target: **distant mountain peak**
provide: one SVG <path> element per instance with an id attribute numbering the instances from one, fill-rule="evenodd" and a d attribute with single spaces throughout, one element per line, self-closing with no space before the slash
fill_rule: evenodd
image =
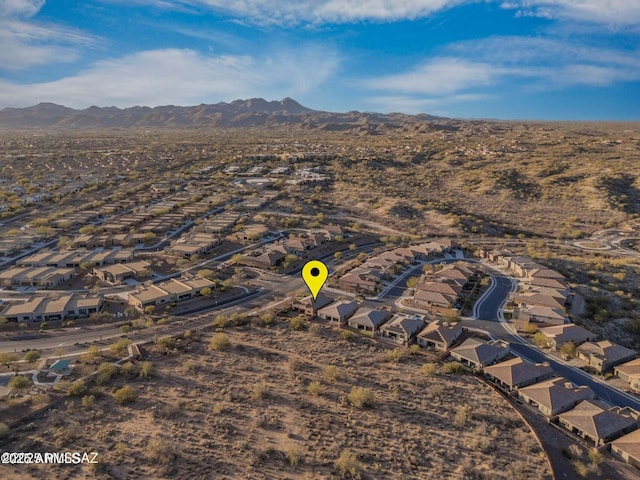
<path id="1" fill-rule="evenodd" d="M 394 128 L 418 122 L 433 122 L 437 117 L 424 116 L 415 117 L 399 114 L 386 115 L 373 113 L 350 112 L 346 113 L 334 113 L 319 111 L 305 107 L 289 96 L 279 100 L 268 101 L 262 98 L 237 99 L 229 103 L 203 104 L 192 106 L 180 106 L 168 105 L 155 107 L 135 106 L 124 108 L 91 106 L 82 110 L 77 110 L 49 102 L 45 102 L 26 108 L 7 108 L 0 110 L 0 129 L 7 130 L 41 128 L 65 129 L 159 127 L 219 127 L 223 128 L 285 125 L 289 128 L 308 129 L 320 129 L 330 131 L 344 131 L 352 129 L 360 134 L 369 134 L 382 128 Z"/>

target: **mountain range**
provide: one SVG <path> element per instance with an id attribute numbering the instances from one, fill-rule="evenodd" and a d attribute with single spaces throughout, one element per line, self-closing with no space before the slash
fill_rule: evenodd
<path id="1" fill-rule="evenodd" d="M 167 127 L 182 128 L 216 127 L 220 128 L 286 126 L 294 128 L 336 131 L 356 131 L 372 134 L 390 128 L 425 128 L 429 124 L 433 127 L 437 124 L 451 124 L 450 120 L 425 114 L 409 115 L 398 113 L 385 114 L 356 112 L 336 113 L 308 109 L 289 97 L 279 101 L 268 101 L 260 98 L 236 100 L 229 103 L 205 104 L 194 106 L 163 106 L 153 107 L 137 106 L 126 108 L 92 106 L 81 111 L 52 103 L 44 103 L 24 108 L 5 108 L 0 111 L 0 130 L 43 129 L 69 130 L 95 128 Z"/>

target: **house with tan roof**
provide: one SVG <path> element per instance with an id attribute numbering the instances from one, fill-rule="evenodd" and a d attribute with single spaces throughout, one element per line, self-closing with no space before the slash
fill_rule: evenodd
<path id="1" fill-rule="evenodd" d="M 536 306 L 549 307 L 547 308 L 562 310 L 564 307 L 564 301 L 555 297 L 534 292 L 525 292 L 527 293 L 515 294 L 514 302 L 522 308 Z"/>
<path id="2" fill-rule="evenodd" d="M 548 278 L 538 277 L 533 277 L 529 282 L 530 285 L 534 287 L 542 287 L 551 288 L 559 290 L 567 290 L 569 286 L 567 281 L 563 279 Z"/>
<path id="3" fill-rule="evenodd" d="M 437 307 L 438 308 L 452 308 L 457 298 L 457 296 L 430 290 L 422 289 L 414 291 L 413 301 L 419 306 L 427 308 Z"/>
<path id="4" fill-rule="evenodd" d="M 558 421 L 561 426 L 594 445 L 596 448 L 634 430 L 638 427 L 638 412 L 628 407 L 609 406 L 600 401 L 594 400 L 583 400 L 572 409 L 559 414 Z"/>
<path id="5" fill-rule="evenodd" d="M 509 352 L 509 343 L 502 340 L 493 340 L 488 342 L 477 338 L 472 337 L 467 339 L 460 345 L 450 350 L 450 355 L 462 364 L 477 370 L 487 366 L 491 365 L 505 357 Z"/>
<path id="6" fill-rule="evenodd" d="M 338 281 L 339 286 L 347 290 L 368 293 L 376 293 L 380 288 L 382 278 L 382 274 L 375 270 L 363 268 L 357 268 L 340 277 Z"/>
<path id="7" fill-rule="evenodd" d="M 589 366 L 593 368 L 599 373 L 605 373 L 611 370 L 617 365 L 633 359 L 637 356 L 637 352 L 633 350 L 614 343 L 608 340 L 596 342 L 588 342 L 584 343 L 577 348 L 578 357 L 586 362 Z"/>
<path id="8" fill-rule="evenodd" d="M 640 468 L 640 430 L 636 430 L 611 442 L 611 453 L 631 465 Z"/>
<path id="9" fill-rule="evenodd" d="M 100 267 L 95 267 L 92 269 L 92 273 L 101 280 L 109 283 L 116 284 L 120 283 L 128 279 L 147 274 L 150 263 L 144 260 L 134 261 L 135 262 L 108 265 Z"/>
<path id="10" fill-rule="evenodd" d="M 597 340 L 597 335 L 573 323 L 552 326 L 540 329 L 540 331 L 546 338 L 549 346 L 557 351 L 566 343 L 571 342 L 576 346 L 588 341 L 593 341 Z"/>
<path id="11" fill-rule="evenodd" d="M 546 416 L 551 417 L 568 410 L 572 408 L 583 400 L 595 399 L 595 394 L 588 386 L 575 386 L 563 377 L 558 377 L 546 381 L 518 389 L 518 397 L 522 401 L 532 406 L 537 408 Z"/>
<path id="12" fill-rule="evenodd" d="M 528 306 L 519 309 L 518 318 L 520 320 L 543 323 L 553 325 L 558 325 L 568 323 L 569 318 L 563 309 L 540 306 Z"/>
<path id="13" fill-rule="evenodd" d="M 510 391 L 546 380 L 554 376 L 554 372 L 548 363 L 535 364 L 525 360 L 520 357 L 515 358 L 501 362 L 495 364 L 484 368 L 484 375 L 491 381 L 503 389 Z"/>
<path id="14" fill-rule="evenodd" d="M 7 321 L 16 322 L 38 323 L 45 321 L 60 321 L 70 318 L 79 318 L 86 317 L 101 310 L 103 302 L 101 295 L 85 294 L 69 294 L 56 297 L 33 297 L 25 302 L 15 303 L 10 303 L 0 312 L 0 316 L 6 317 Z"/>
<path id="15" fill-rule="evenodd" d="M 614 367 L 614 374 L 624 381 L 628 383 L 633 390 L 640 391 L 640 358 L 637 358 L 628 362 L 618 365 Z"/>
<path id="16" fill-rule="evenodd" d="M 381 326 L 379 330 L 382 337 L 389 339 L 399 344 L 407 344 L 424 328 L 424 320 L 422 316 L 416 315 L 410 315 L 399 313 L 393 316 L 389 321 Z"/>
<path id="17" fill-rule="evenodd" d="M 372 335 L 375 334 L 384 323 L 391 318 L 391 313 L 389 310 L 381 308 L 374 309 L 370 308 L 360 308 L 357 313 L 348 320 L 348 326 L 352 328 Z"/>
<path id="18" fill-rule="evenodd" d="M 445 353 L 458 339 L 462 333 L 462 327 L 457 323 L 450 323 L 439 320 L 435 320 L 428 325 L 421 331 L 417 334 L 416 341 L 420 346 L 427 348 L 431 348 Z"/>
<path id="19" fill-rule="evenodd" d="M 345 324 L 348 319 L 352 317 L 359 308 L 359 304 L 354 300 L 352 301 L 340 300 L 318 310 L 316 315 L 324 320 L 335 321 L 341 325 Z"/>
<path id="20" fill-rule="evenodd" d="M 147 286 L 128 294 L 129 303 L 141 310 L 151 306 L 155 307 L 189 299 L 200 295 L 204 288 L 215 289 L 215 283 L 203 278 L 196 277 L 192 278 L 183 278 L 177 279 L 173 279 L 153 285 Z"/>
<path id="21" fill-rule="evenodd" d="M 329 297 L 322 293 L 319 293 L 314 301 L 312 296 L 310 295 L 299 300 L 293 302 L 292 308 L 305 314 L 310 315 L 314 315 L 317 310 L 322 308 L 328 305 L 334 301 L 334 298 Z"/>

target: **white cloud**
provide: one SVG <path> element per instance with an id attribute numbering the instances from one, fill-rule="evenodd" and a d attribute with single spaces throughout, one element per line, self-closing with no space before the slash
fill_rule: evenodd
<path id="1" fill-rule="evenodd" d="M 516 9 L 519 16 L 536 16 L 550 18 L 558 18 L 621 26 L 637 26 L 640 22 L 640 2 L 636 0 L 513 0 L 501 3 L 501 7 L 507 9 Z"/>
<path id="2" fill-rule="evenodd" d="M 407 95 L 373 96 L 367 100 L 373 110 L 386 113 L 399 112 L 410 114 L 417 114 L 427 112 L 433 115 L 450 115 L 447 110 L 447 107 L 457 104 L 467 104 L 473 102 L 490 100 L 492 95 L 478 94 L 458 94 L 438 97 L 423 97 Z"/>
<path id="3" fill-rule="evenodd" d="M 140 52 L 120 58 L 101 61 L 77 75 L 50 82 L 24 85 L 0 81 L 0 106 L 25 106 L 47 101 L 82 109 L 93 104 L 124 107 L 137 104 L 153 106 L 171 104 L 183 105 L 260 96 L 271 98 L 299 97 L 311 91 L 331 76 L 341 61 L 335 52 L 310 45 L 301 47 L 294 51 L 279 52 L 271 56 L 256 58 L 249 56 L 206 56 L 191 50 L 171 49 L 155 50 Z"/>
<path id="4" fill-rule="evenodd" d="M 347 23 L 363 21 L 379 21 L 383 22 L 421 18 L 465 4 L 478 2 L 482 0 L 132 0 L 139 4 L 155 6 L 161 8 L 187 9 L 200 8 L 210 9 L 258 24 L 294 25 L 301 23 L 321 24 L 326 23 Z M 640 22 L 640 1 L 634 0 L 483 0 L 486 2 L 499 3 L 502 9 L 515 9 L 517 16 L 532 16 L 564 19 L 622 26 L 637 26 Z M 125 0 L 102 0 L 123 3 Z"/>
<path id="5" fill-rule="evenodd" d="M 443 55 L 429 59 L 414 67 L 399 73 L 367 79 L 362 82 L 373 94 L 371 101 L 389 110 L 389 106 L 397 105 L 403 111 L 423 111 L 424 107 L 446 103 L 476 100 L 489 93 L 499 94 L 501 88 L 542 91 L 556 90 L 577 85 L 596 87 L 606 87 L 616 83 L 640 81 L 640 50 L 625 51 L 594 47 L 550 39 L 514 36 L 510 37 L 496 37 L 456 43 L 445 48 Z"/>
<path id="6" fill-rule="evenodd" d="M 18 70 L 39 65 L 45 65 L 60 62 L 70 62 L 76 60 L 79 56 L 78 47 L 97 46 L 101 42 L 95 37 L 76 30 L 58 25 L 36 21 L 34 17 L 44 5 L 44 1 L 34 0 L 0 0 L 0 70 Z"/>
<path id="7" fill-rule="evenodd" d="M 491 63 L 481 63 L 459 58 L 447 57 L 441 57 L 430 60 L 408 72 L 383 76 L 365 81 L 365 86 L 371 89 L 382 90 L 389 90 L 406 93 L 414 93 L 432 95 L 446 95 L 473 87 L 492 85 L 496 78 L 501 75 L 501 69 L 496 69 Z"/>
<path id="8" fill-rule="evenodd" d="M 433 13 L 451 8 L 464 3 L 471 3 L 479 0 L 173 0 L 136 0 L 137 4 L 154 5 L 160 8 L 169 8 L 202 7 L 211 9 L 259 24 L 279 24 L 289 25 L 303 23 L 344 23 L 370 20 L 377 21 L 392 21 L 425 17 Z"/>

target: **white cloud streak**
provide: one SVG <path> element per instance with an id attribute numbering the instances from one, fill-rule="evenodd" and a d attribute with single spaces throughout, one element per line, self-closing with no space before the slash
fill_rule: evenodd
<path id="1" fill-rule="evenodd" d="M 76 108 L 83 108 L 93 105 L 126 107 L 137 104 L 152 106 L 171 104 L 184 105 L 223 100 L 261 96 L 276 98 L 291 96 L 299 97 L 312 90 L 331 76 L 339 65 L 340 59 L 335 52 L 308 45 L 293 51 L 282 51 L 268 57 L 256 58 L 249 56 L 206 56 L 192 50 L 182 49 L 165 49 L 140 52 L 120 58 L 100 61 L 87 70 L 77 75 L 50 82 L 24 85 L 0 81 L 0 106 L 25 106 L 43 102 L 53 102 Z"/>
<path id="2" fill-rule="evenodd" d="M 320 24 L 331 23 L 350 23 L 364 21 L 375 21 L 386 22 L 421 18 L 465 4 L 479 2 L 480 0 L 232 0 L 133 0 L 138 4 L 154 6 L 165 9 L 170 8 L 183 9 L 202 8 L 209 9 L 257 24 L 295 25 L 302 23 Z M 516 16 L 533 16 L 623 26 L 637 26 L 640 22 L 640 2 L 632 0 L 486 0 L 486 2 L 499 3 L 502 8 L 516 10 Z M 107 1 L 125 1 L 123 0 L 103 0 Z"/>
<path id="3" fill-rule="evenodd" d="M 74 29 L 48 23 L 39 22 L 32 18 L 39 12 L 45 2 L 38 0 L 0 0 L 0 70 L 20 70 L 35 66 L 64 62 L 71 62 L 79 59 L 79 48 L 88 46 L 94 47 L 100 44 L 100 40 L 93 36 Z"/>

